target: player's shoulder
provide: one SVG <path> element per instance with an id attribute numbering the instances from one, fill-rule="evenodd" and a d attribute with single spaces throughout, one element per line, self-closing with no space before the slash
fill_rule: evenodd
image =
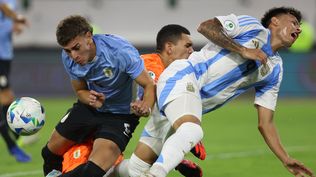
<path id="1" fill-rule="evenodd" d="M 95 34 L 93 37 L 93 38 L 97 45 L 101 43 L 106 44 L 113 46 L 118 46 L 122 47 L 126 45 L 129 46 L 131 46 L 131 43 L 129 41 L 122 37 L 117 35 L 111 34 Z"/>
<path id="2" fill-rule="evenodd" d="M 141 55 L 141 57 L 144 61 L 146 63 L 151 63 L 156 62 L 160 60 L 160 56 L 156 53 L 151 53 L 149 54 L 145 54 Z"/>

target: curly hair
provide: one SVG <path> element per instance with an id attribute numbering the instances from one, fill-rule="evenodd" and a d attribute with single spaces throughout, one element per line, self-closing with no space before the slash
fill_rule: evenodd
<path id="1" fill-rule="evenodd" d="M 270 25 L 272 17 L 274 17 L 283 14 L 290 14 L 296 17 L 299 22 L 301 22 L 302 16 L 300 11 L 294 8 L 290 7 L 276 7 L 267 11 L 264 15 L 261 20 L 261 24 L 266 28 Z"/>
<path id="2" fill-rule="evenodd" d="M 70 41 L 79 35 L 83 35 L 87 32 L 93 32 L 93 28 L 92 27 L 88 22 L 88 20 L 83 17 L 79 15 L 71 15 L 73 16 L 69 16 L 64 19 L 60 21 L 57 27 L 56 33 L 57 41 L 59 45 L 63 46 L 67 45 Z"/>

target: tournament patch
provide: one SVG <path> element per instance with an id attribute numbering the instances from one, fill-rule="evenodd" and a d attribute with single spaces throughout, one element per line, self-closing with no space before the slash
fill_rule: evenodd
<path id="1" fill-rule="evenodd" d="M 154 72 L 152 71 L 148 71 L 150 77 L 154 80 L 155 80 L 156 76 Z"/>
<path id="2" fill-rule="evenodd" d="M 230 20 L 226 20 L 224 23 L 224 28 L 228 31 L 233 31 L 234 30 L 236 25 L 231 21 Z"/>

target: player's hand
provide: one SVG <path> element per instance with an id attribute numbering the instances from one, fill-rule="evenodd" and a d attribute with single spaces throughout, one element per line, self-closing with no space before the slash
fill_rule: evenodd
<path id="1" fill-rule="evenodd" d="M 20 14 L 18 14 L 14 20 L 15 23 L 18 23 L 28 26 L 29 24 L 28 20 L 22 15 Z"/>
<path id="2" fill-rule="evenodd" d="M 93 90 L 90 90 L 89 99 L 88 97 L 89 101 L 89 105 L 95 108 L 100 108 L 103 104 L 105 99 L 105 95 L 103 93 L 99 93 Z"/>
<path id="3" fill-rule="evenodd" d="M 135 101 L 130 104 L 132 112 L 136 115 L 139 116 L 147 117 L 148 116 L 151 114 L 151 109 L 144 101 L 140 100 L 137 100 Z"/>
<path id="4" fill-rule="evenodd" d="M 239 54 L 244 58 L 254 60 L 258 60 L 263 64 L 265 64 L 267 61 L 267 55 L 260 49 L 254 49 L 244 48 L 244 50 Z"/>
<path id="5" fill-rule="evenodd" d="M 294 175 L 296 176 L 294 177 L 307 177 L 307 175 L 311 177 L 315 177 L 312 171 L 306 167 L 300 162 L 294 159 L 290 158 L 285 162 L 284 161 L 284 166 Z"/>

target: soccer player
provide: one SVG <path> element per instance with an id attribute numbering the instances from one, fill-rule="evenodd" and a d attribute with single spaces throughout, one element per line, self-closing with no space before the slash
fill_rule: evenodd
<path id="1" fill-rule="evenodd" d="M 149 168 L 156 160 L 161 149 L 163 142 L 171 129 L 171 125 L 165 117 L 160 117 L 161 116 L 156 106 L 155 106 L 150 116 L 159 116 L 161 120 L 153 122 L 151 117 L 147 123 L 145 129 L 135 151 L 130 160 L 125 160 L 118 165 L 115 171 L 116 175 L 121 177 L 130 176 L 137 176 L 149 169 Z M 147 54 L 141 56 L 144 60 L 145 66 L 149 74 L 156 83 L 163 70 L 172 62 L 177 59 L 186 58 L 192 53 L 193 49 L 189 31 L 185 27 L 175 24 L 171 24 L 163 27 L 158 33 L 156 38 L 157 48 L 157 53 Z M 90 142 L 89 142 L 73 147 L 64 154 L 63 171 L 67 171 L 87 160 L 90 153 Z M 185 176 L 195 177 L 196 176 L 201 176 L 202 173 L 200 167 L 188 160 L 184 160 L 175 168 Z M 192 153 L 204 161 L 206 155 L 204 147 L 201 142 L 192 149 Z M 164 131 L 155 132 L 155 130 L 159 130 L 161 126 L 164 127 Z M 147 141 L 156 142 L 155 145 L 151 145 L 151 143 L 147 143 Z M 139 98 L 143 94 L 142 89 L 140 89 Z"/>
<path id="2" fill-rule="evenodd" d="M 233 14 L 225 16 L 219 16 L 201 23 L 197 30 L 211 41 L 198 52 L 193 52 L 187 60 L 178 60 L 172 63 L 161 75 L 157 85 L 157 92 L 158 106 L 162 114 L 166 116 L 176 131 L 167 139 L 157 160 L 144 176 L 164 177 L 181 162 L 184 156 L 203 136 L 201 125 L 202 114 L 213 111 L 239 95 L 249 89 L 254 88 L 256 93 L 254 103 L 258 113 L 258 128 L 266 143 L 272 151 L 292 174 L 296 176 L 314 176 L 312 171 L 307 168 L 300 162 L 290 157 L 282 145 L 276 128 L 273 122 L 273 117 L 282 76 L 282 60 L 277 51 L 282 48 L 290 47 L 295 42 L 301 31 L 300 27 L 301 13 L 293 8 L 281 7 L 271 9 L 265 13 L 260 23 L 256 18 L 247 15 L 237 16 Z"/>
<path id="3" fill-rule="evenodd" d="M 59 22 L 56 32 L 57 40 L 58 44 L 63 48 L 62 53 L 62 61 L 66 70 L 70 77 L 72 86 L 78 98 L 78 100 L 57 125 L 50 138 L 47 144 L 42 150 L 42 156 L 44 160 L 44 174 L 48 176 L 75 177 L 85 177 L 89 176 L 100 177 L 104 176 L 124 150 L 139 122 L 139 116 L 148 116 L 155 101 L 155 86 L 153 81 L 145 69 L 144 64 L 137 50 L 126 40 L 118 36 L 106 34 L 93 35 L 93 29 L 86 19 L 78 15 L 67 17 Z M 88 162 L 80 165 L 71 171 L 61 175 L 57 172 L 62 170 L 62 156 L 74 143 L 79 143 L 90 138 L 93 134 L 94 143 Z M 142 100 L 133 101 L 133 80 L 144 88 L 144 96 Z"/>
<path id="4" fill-rule="evenodd" d="M 163 144 L 165 140 L 172 131 L 171 125 L 165 117 L 160 115 L 157 106 L 155 106 L 149 119 L 143 131 L 137 146 L 134 152 L 129 160 L 125 160 L 119 164 L 116 170 L 121 177 L 129 176 L 132 177 L 138 177 L 142 173 L 148 170 L 150 167 L 156 160 L 161 150 Z M 189 30 L 182 26 L 174 24 L 170 24 L 163 27 L 158 33 L 156 39 L 156 49 L 157 53 L 147 54 L 141 56 L 144 60 L 145 66 L 153 80 L 157 82 L 161 73 L 173 62 L 178 59 L 188 58 L 191 53 L 193 52 L 192 43 Z M 196 177 L 202 175 L 202 171 L 197 165 L 190 161 L 184 159 L 175 169 L 177 170 L 185 176 Z M 192 151 L 196 156 L 203 160 L 206 155 L 204 147 L 200 142 Z M 126 173 L 128 168 L 128 174 Z M 142 93 L 139 94 L 141 97 Z"/>
<path id="5" fill-rule="evenodd" d="M 12 37 L 13 33 L 20 34 L 28 23 L 25 17 L 15 12 L 17 4 L 15 0 L 0 0 L 0 62 L 0 132 L 5 141 L 10 154 L 13 155 L 18 162 L 27 162 L 31 161 L 31 157 L 18 147 L 16 140 L 12 137 L 10 135 L 11 132 L 8 126 L 6 119 L 6 114 L 8 109 L 10 105 L 14 99 L 14 95 L 13 91 L 10 86 L 9 79 L 11 64 L 13 57 L 13 50 Z M 18 134 L 14 134 L 15 138 L 18 138 Z"/>

